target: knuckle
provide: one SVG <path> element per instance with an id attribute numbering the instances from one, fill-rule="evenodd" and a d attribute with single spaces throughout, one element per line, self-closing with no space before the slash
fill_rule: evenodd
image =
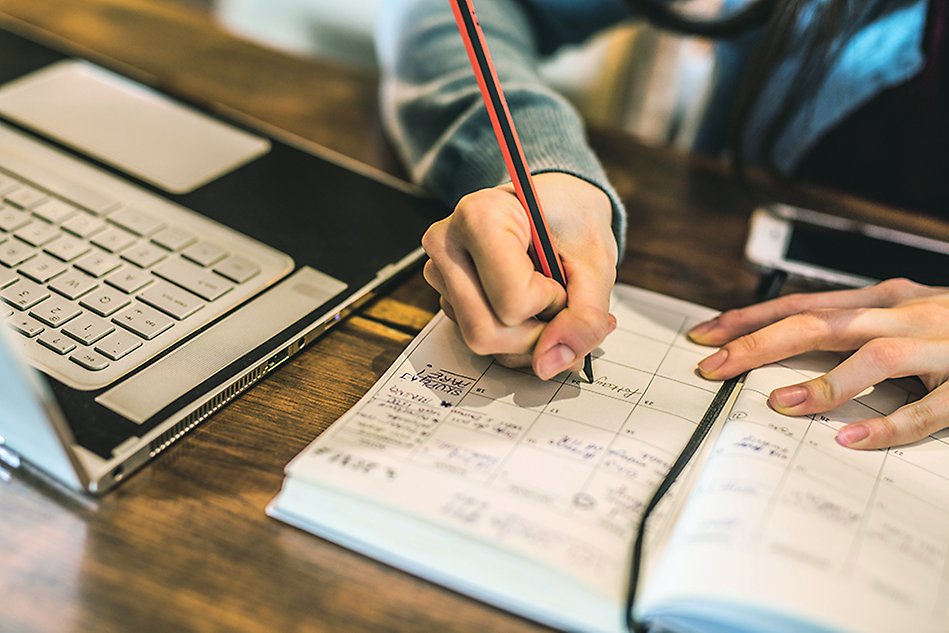
<path id="1" fill-rule="evenodd" d="M 610 321 L 609 313 L 592 306 L 579 306 L 574 311 L 574 317 L 578 322 L 583 331 L 592 333 L 592 337 L 598 342 L 604 338 L 608 332 Z"/>
<path id="2" fill-rule="evenodd" d="M 523 299 L 523 293 L 509 288 L 504 288 L 497 296 L 492 306 L 499 321 L 506 326 L 515 326 L 525 321 L 533 315 L 527 313 L 529 312 L 526 302 Z"/>
<path id="3" fill-rule="evenodd" d="M 430 285 L 434 286 L 433 282 L 439 275 L 438 271 L 436 266 L 432 260 L 428 260 L 425 264 L 422 271 L 423 277 Z"/>
<path id="4" fill-rule="evenodd" d="M 831 310 L 806 310 L 790 318 L 794 320 L 795 325 L 799 328 L 804 336 L 819 342 L 823 340 L 829 333 L 832 328 Z"/>
<path id="5" fill-rule="evenodd" d="M 907 347 L 896 339 L 878 338 L 880 339 L 874 339 L 866 343 L 861 350 L 867 357 L 867 361 L 889 373 L 893 372 L 900 368 L 904 362 L 906 357 Z"/>
<path id="6" fill-rule="evenodd" d="M 462 328 L 462 338 L 471 351 L 478 355 L 488 355 L 498 351 L 496 348 L 497 342 L 494 328 L 483 324 L 469 325 Z"/>
<path id="7" fill-rule="evenodd" d="M 727 346 L 731 348 L 729 351 L 735 350 L 744 355 L 755 356 L 761 348 L 762 344 L 759 336 L 755 333 L 751 333 L 737 338 Z"/>
<path id="8" fill-rule="evenodd" d="M 436 256 L 440 250 L 440 246 L 443 240 L 444 230 L 443 220 L 431 225 L 422 236 L 421 243 L 423 249 L 430 258 Z"/>
<path id="9" fill-rule="evenodd" d="M 718 322 L 721 327 L 729 330 L 737 327 L 743 322 L 743 316 L 746 312 L 746 310 L 742 308 L 737 309 L 733 309 L 723 312 L 718 318 Z"/>
<path id="10" fill-rule="evenodd" d="M 932 407 L 926 401 L 920 401 L 907 406 L 904 410 L 905 424 L 908 428 L 909 433 L 912 435 L 911 440 L 921 439 L 930 434 L 933 425 L 936 419 L 936 414 Z"/>
<path id="11" fill-rule="evenodd" d="M 892 445 L 900 433 L 898 425 L 890 414 L 879 418 L 876 436 L 877 434 L 885 445 Z"/>
<path id="12" fill-rule="evenodd" d="M 808 386 L 811 393 L 817 399 L 822 402 L 835 405 L 843 400 L 841 393 L 837 385 L 830 380 L 824 375 L 811 381 Z"/>
<path id="13" fill-rule="evenodd" d="M 900 277 L 901 278 L 892 278 L 881 282 L 876 286 L 882 293 L 884 297 L 894 302 L 898 302 L 911 297 L 916 293 L 921 286 L 915 282 L 908 279 Z"/>
<path id="14" fill-rule="evenodd" d="M 486 189 L 465 196 L 458 204 L 450 218 L 450 230 L 464 241 L 472 241 L 491 232 L 501 229 L 512 231 L 519 235 L 529 234 L 526 217 L 513 195 L 496 189 Z"/>
<path id="15" fill-rule="evenodd" d="M 452 217 L 452 228 L 465 235 L 476 235 L 481 231 L 482 225 L 485 220 L 485 213 L 480 204 L 469 204 L 462 206 L 460 203 Z"/>

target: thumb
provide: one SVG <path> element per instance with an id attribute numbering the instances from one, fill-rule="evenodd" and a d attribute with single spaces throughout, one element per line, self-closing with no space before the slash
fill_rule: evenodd
<path id="1" fill-rule="evenodd" d="M 611 267 L 605 270 L 601 268 L 577 263 L 567 271 L 567 306 L 557 314 L 543 330 L 534 349 L 532 365 L 536 375 L 545 380 L 567 369 L 579 366 L 584 356 L 597 347 L 616 326 L 616 319 L 609 312 L 611 291 L 615 277 L 615 270 Z"/>

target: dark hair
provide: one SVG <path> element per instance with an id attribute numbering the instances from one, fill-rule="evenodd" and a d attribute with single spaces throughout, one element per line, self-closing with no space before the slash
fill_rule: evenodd
<path id="1" fill-rule="evenodd" d="M 747 69 L 733 107 L 729 143 L 735 168 L 740 174 L 745 164 L 746 130 L 747 124 L 763 88 L 778 66 L 790 54 L 799 54 L 800 64 L 790 83 L 792 88 L 777 109 L 762 137 L 755 140 L 764 165 L 775 175 L 773 152 L 776 141 L 793 116 L 802 108 L 825 79 L 834 61 L 850 38 L 864 27 L 890 12 L 908 4 L 911 0 L 827 0 L 821 3 L 810 0 L 754 0 L 736 13 L 721 19 L 703 20 L 686 17 L 671 7 L 672 3 L 661 0 L 626 0 L 629 5 L 659 26 L 686 34 L 728 39 L 740 36 L 760 27 L 762 31 L 755 53 Z M 800 28 L 806 18 L 806 28 Z"/>

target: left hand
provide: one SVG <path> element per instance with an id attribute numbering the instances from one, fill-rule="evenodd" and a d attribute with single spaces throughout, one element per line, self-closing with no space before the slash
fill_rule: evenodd
<path id="1" fill-rule="evenodd" d="M 949 288 L 924 286 L 904 279 L 892 279 L 866 288 L 807 294 L 793 294 L 742 309 L 730 310 L 692 329 L 688 335 L 697 343 L 723 347 L 699 363 L 699 371 L 709 379 L 726 379 L 757 367 L 812 350 L 855 351 L 847 359 L 819 378 L 773 390 L 768 403 L 780 413 L 797 416 L 827 411 L 849 400 L 867 388 L 889 378 L 918 376 L 929 391 L 925 397 L 902 407 L 890 414 L 845 425 L 835 437 L 840 445 L 862 449 L 874 449 L 915 442 L 949 426 Z"/>

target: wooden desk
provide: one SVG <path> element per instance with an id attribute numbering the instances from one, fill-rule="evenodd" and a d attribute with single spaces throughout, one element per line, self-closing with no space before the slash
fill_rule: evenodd
<path id="1" fill-rule="evenodd" d="M 218 414 L 113 493 L 87 507 L 65 499 L 18 475 L 0 486 L 0 631 L 294 631 L 429 630 L 434 631 L 537 630 L 537 626 L 414 578 L 267 518 L 263 508 L 280 488 L 283 465 L 359 398 L 438 308 L 436 298 L 416 273 L 397 289 L 345 323 Z M 399 173 L 377 124 L 375 77 L 271 52 L 227 36 L 204 14 L 176 3 L 139 0 L 0 0 L 0 12 L 63 37 L 97 56 L 122 62 L 129 70 L 157 78 L 168 90 L 223 103 L 375 166 Z M 749 191 L 734 184 L 721 164 L 645 148 L 616 132 L 598 131 L 592 137 L 631 212 L 630 245 L 619 278 L 659 291 L 721 308 L 750 303 L 756 279 L 740 262 L 746 217 L 756 200 L 790 194 L 759 185 Z M 948 223 L 919 219 L 816 191 L 792 196 L 809 203 L 949 238 Z"/>

